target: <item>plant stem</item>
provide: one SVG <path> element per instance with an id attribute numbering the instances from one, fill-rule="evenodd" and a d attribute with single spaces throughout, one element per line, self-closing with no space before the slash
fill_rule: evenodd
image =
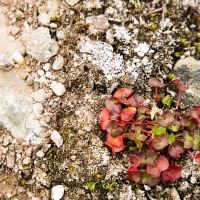
<path id="1" fill-rule="evenodd" d="M 190 157 L 194 159 L 195 158 L 191 151 L 187 149 L 187 151 L 190 156 Z"/>
<path id="2" fill-rule="evenodd" d="M 180 103 L 181 95 L 182 91 L 179 90 L 177 103 L 176 104 L 176 108 L 177 110 Z"/>
<path id="3" fill-rule="evenodd" d="M 158 107 L 158 87 L 155 87 L 155 91 L 156 99 L 156 104 Z"/>
<path id="4" fill-rule="evenodd" d="M 152 136 L 152 133 L 148 131 L 143 129 L 142 132 L 147 133 L 147 135 Z"/>

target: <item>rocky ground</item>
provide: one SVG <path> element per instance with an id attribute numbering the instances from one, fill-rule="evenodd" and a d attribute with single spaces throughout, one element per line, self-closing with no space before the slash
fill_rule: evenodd
<path id="1" fill-rule="evenodd" d="M 123 200 L 170 199 L 174 200 L 183 199 L 200 199 L 200 171 L 199 166 L 193 163 L 189 156 L 185 156 L 183 160 L 179 161 L 183 167 L 181 178 L 172 183 L 162 184 L 152 188 L 128 182 L 122 180 L 128 165 L 127 156 L 131 153 L 127 150 L 118 154 L 113 153 L 103 143 L 105 139 L 105 134 L 99 127 L 97 117 L 104 105 L 104 100 L 118 88 L 123 87 L 133 88 L 138 93 L 143 95 L 151 100 L 152 93 L 147 83 L 149 77 L 154 76 L 167 83 L 169 73 L 173 73 L 190 86 L 189 91 L 183 96 L 181 108 L 186 109 L 194 104 L 200 104 L 200 87 L 199 83 L 200 69 L 200 26 L 200 9 L 198 0 L 108 0 L 59 0 L 0 0 L 0 136 L 0 199 L 7 199 L 22 200 L 26 199 L 39 200 L 55 199 L 78 200 L 107 200 Z M 92 182 L 96 182 L 95 189 L 91 190 L 87 185 Z M 170 87 L 169 93 L 176 99 L 176 93 L 172 92 Z"/>

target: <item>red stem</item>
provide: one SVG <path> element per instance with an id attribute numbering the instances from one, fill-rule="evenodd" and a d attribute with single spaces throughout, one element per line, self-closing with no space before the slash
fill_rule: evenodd
<path id="1" fill-rule="evenodd" d="M 190 157 L 194 159 L 195 158 L 191 151 L 187 149 L 187 151 L 190 156 Z"/>
<path id="2" fill-rule="evenodd" d="M 142 132 L 146 133 L 150 136 L 152 136 L 152 133 L 148 131 L 143 129 Z"/>
<path id="3" fill-rule="evenodd" d="M 182 91 L 179 90 L 177 103 L 176 104 L 176 108 L 177 110 L 180 103 L 181 95 Z"/>
<path id="4" fill-rule="evenodd" d="M 156 99 L 156 104 L 158 107 L 158 87 L 155 87 L 155 91 Z"/>

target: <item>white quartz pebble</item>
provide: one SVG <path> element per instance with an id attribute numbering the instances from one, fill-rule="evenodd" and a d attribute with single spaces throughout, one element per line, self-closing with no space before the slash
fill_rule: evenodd
<path id="1" fill-rule="evenodd" d="M 58 185 L 54 186 L 51 190 L 51 199 L 54 200 L 59 200 L 63 197 L 64 193 L 64 187 L 61 185 Z"/>

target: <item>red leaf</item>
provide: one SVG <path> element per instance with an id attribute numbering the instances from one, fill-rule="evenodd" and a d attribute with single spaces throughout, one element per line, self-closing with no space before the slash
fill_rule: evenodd
<path id="1" fill-rule="evenodd" d="M 113 97 L 119 99 L 121 99 L 129 97 L 129 96 L 135 91 L 127 88 L 120 88 L 122 89 L 118 89 L 114 94 Z"/>
<path id="2" fill-rule="evenodd" d="M 166 157 L 162 156 L 160 156 L 155 162 L 157 166 L 160 170 L 161 172 L 167 170 L 169 166 L 169 163 Z"/>
<path id="3" fill-rule="evenodd" d="M 106 127 L 110 121 L 110 119 L 108 119 L 100 121 L 100 126 L 103 131 L 104 129 L 105 131 Z"/>
<path id="4" fill-rule="evenodd" d="M 162 174 L 162 182 L 171 181 L 173 181 L 177 179 L 181 176 L 181 173 L 182 167 L 179 167 L 181 166 L 175 164 L 171 164 L 168 169 L 169 170 L 164 171 Z"/>
<path id="5" fill-rule="evenodd" d="M 106 108 L 104 108 L 100 113 L 98 117 L 100 121 L 107 119 L 109 119 L 109 116 L 110 110 Z"/>
<path id="6" fill-rule="evenodd" d="M 165 86 L 165 84 L 163 84 L 163 83 L 159 81 L 157 77 L 152 77 L 154 78 L 150 78 L 148 82 L 148 85 L 151 87 L 157 87 L 161 88 Z"/>
<path id="7" fill-rule="evenodd" d="M 107 142 L 111 144 L 113 146 L 118 147 L 122 146 L 123 142 L 122 136 L 112 137 L 110 133 L 107 133 Z"/>
<path id="8" fill-rule="evenodd" d="M 122 151 L 125 147 L 124 145 L 122 136 L 120 135 L 116 137 L 112 137 L 110 133 L 107 133 L 107 137 L 106 135 L 107 141 L 104 142 L 104 144 L 109 145 L 107 146 L 111 147 L 113 152 L 118 152 Z"/>
<path id="9" fill-rule="evenodd" d="M 134 164 L 135 168 L 139 166 L 140 164 L 140 160 L 135 154 L 131 154 L 131 156 L 130 154 L 128 159 L 131 164 Z M 129 170 L 128 169 L 128 171 L 129 171 Z"/>
<path id="10" fill-rule="evenodd" d="M 160 177 L 161 172 L 159 168 L 157 166 L 147 165 L 147 171 L 146 171 L 148 175 L 154 178 Z"/>
<path id="11" fill-rule="evenodd" d="M 137 183 L 141 180 L 141 176 L 142 176 L 140 171 L 136 169 L 135 171 L 128 173 L 129 174 L 124 177 L 123 176 L 123 180 L 134 181 L 136 183 Z"/>
<path id="12" fill-rule="evenodd" d="M 198 152 L 195 157 L 195 163 L 196 161 L 199 165 L 200 163 L 200 152 Z"/>
<path id="13" fill-rule="evenodd" d="M 121 120 L 126 121 L 130 121 L 136 112 L 138 110 L 134 107 L 130 107 L 123 109 L 120 114 L 120 116 Z"/>
<path id="14" fill-rule="evenodd" d="M 161 150 L 165 148 L 168 144 L 168 138 L 166 134 L 161 134 L 159 138 L 154 138 L 151 145 L 152 145 L 152 147 L 156 150 Z"/>
<path id="15" fill-rule="evenodd" d="M 150 177 L 147 173 L 143 172 L 142 171 L 142 175 L 141 182 L 142 184 L 146 184 L 150 186 L 151 187 L 152 187 L 158 184 L 161 180 L 161 178 L 160 177 L 156 178 Z"/>
<path id="16" fill-rule="evenodd" d="M 169 152 L 170 157 L 176 158 L 180 158 L 180 153 L 183 153 L 184 149 L 183 151 L 184 143 L 180 140 L 175 140 L 173 144 L 170 145 L 168 149 L 168 154 Z"/>
<path id="17" fill-rule="evenodd" d="M 106 108 L 104 109 L 100 112 L 100 113 L 98 117 L 100 121 L 100 127 L 103 129 L 101 130 L 105 130 L 106 127 L 110 120 L 109 114 L 110 112 L 110 110 Z"/>

